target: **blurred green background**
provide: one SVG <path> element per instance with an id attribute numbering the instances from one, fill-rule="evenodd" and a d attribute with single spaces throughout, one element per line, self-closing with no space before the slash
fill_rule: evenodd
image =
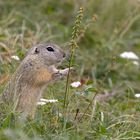
<path id="1" fill-rule="evenodd" d="M 45 105 L 47 106 L 40 107 L 36 114 L 35 120 L 24 123 L 22 121 L 17 124 L 16 119 L 14 122 L 12 116 L 9 112 L 3 113 L 5 114 L 0 113 L 0 139 L 67 139 L 84 139 L 115 140 L 124 139 L 129 140 L 136 139 L 140 139 L 140 121 L 139 117 L 140 105 L 139 99 L 134 97 L 135 93 L 140 93 L 140 74 L 139 59 L 136 66 L 132 60 L 120 58 L 120 54 L 127 51 L 131 51 L 140 56 L 140 0 L 55 0 L 0 0 L 0 91 L 1 93 L 9 77 L 15 70 L 20 62 L 10 58 L 12 55 L 16 55 L 22 60 L 28 48 L 35 44 L 42 42 L 54 42 L 60 45 L 64 50 L 69 51 L 69 46 L 68 44 L 71 39 L 72 30 L 77 12 L 81 6 L 84 10 L 84 14 L 80 29 L 79 35 L 77 42 L 79 47 L 76 48 L 74 66 L 76 70 L 75 74 L 71 75 L 70 82 L 77 81 L 82 81 L 82 86 L 78 88 L 70 88 L 69 97 L 69 102 L 67 118 L 67 127 L 64 132 L 62 125 L 64 120 L 63 111 L 63 102 L 66 79 L 58 81 L 54 84 L 50 84 L 43 96 L 49 99 L 54 98 L 59 100 L 59 103 Z M 77 122 L 74 118 L 77 109 L 80 110 L 79 117 L 87 110 L 86 114 L 81 122 Z M 94 100 L 91 104 L 92 98 L 95 95 L 95 91 L 105 99 L 97 101 Z M 67 66 L 67 62 L 63 62 L 62 67 Z"/>

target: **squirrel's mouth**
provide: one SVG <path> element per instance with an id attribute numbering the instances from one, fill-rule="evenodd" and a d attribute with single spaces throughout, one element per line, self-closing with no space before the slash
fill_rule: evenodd
<path id="1" fill-rule="evenodd" d="M 56 64 L 60 64 L 62 61 L 63 60 L 57 60 Z"/>
<path id="2" fill-rule="evenodd" d="M 63 60 L 57 60 L 57 63 L 61 62 Z"/>
<path id="3" fill-rule="evenodd" d="M 55 64 L 56 67 L 60 66 L 63 61 L 63 59 L 59 60 L 57 60 L 57 62 Z"/>
<path id="4" fill-rule="evenodd" d="M 66 59 L 64 58 L 60 59 L 56 59 L 58 60 L 55 62 L 60 63 Z"/>
<path id="5" fill-rule="evenodd" d="M 57 59 L 55 64 L 53 65 L 57 66 L 61 65 L 61 63 L 66 59 L 64 58 L 60 58 L 62 59 Z"/>

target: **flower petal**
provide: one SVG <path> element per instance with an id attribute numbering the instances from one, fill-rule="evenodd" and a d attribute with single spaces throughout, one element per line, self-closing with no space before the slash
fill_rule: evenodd
<path id="1" fill-rule="evenodd" d="M 54 103 L 59 101 L 56 99 L 47 99 L 41 98 L 40 100 L 41 102 L 50 103 Z"/>
<path id="2" fill-rule="evenodd" d="M 47 104 L 44 102 L 37 102 L 37 105 L 42 105 L 40 106 Z"/>
<path id="3" fill-rule="evenodd" d="M 133 52 L 124 52 L 120 54 L 120 57 L 123 58 L 137 60 L 139 60 L 139 57 Z"/>
<path id="4" fill-rule="evenodd" d="M 11 58 L 16 60 L 19 61 L 20 59 L 18 56 L 14 55 L 12 56 L 11 57 Z"/>
<path id="5" fill-rule="evenodd" d="M 78 82 L 74 82 L 70 84 L 72 88 L 73 87 L 76 88 L 80 86 L 81 86 L 81 82 L 77 81 Z"/>
<path id="6" fill-rule="evenodd" d="M 140 98 L 140 93 L 138 93 L 136 94 L 135 95 L 136 98 Z"/>

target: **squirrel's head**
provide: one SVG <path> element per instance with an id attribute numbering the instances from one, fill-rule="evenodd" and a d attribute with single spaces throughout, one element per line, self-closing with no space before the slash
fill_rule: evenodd
<path id="1" fill-rule="evenodd" d="M 58 63 L 62 61 L 65 57 L 66 56 L 64 51 L 58 46 L 55 44 L 47 43 L 49 44 L 39 44 L 34 46 L 28 51 L 27 56 L 29 55 L 31 56 L 32 54 L 32 58 L 33 58 L 48 66 L 57 64 Z"/>

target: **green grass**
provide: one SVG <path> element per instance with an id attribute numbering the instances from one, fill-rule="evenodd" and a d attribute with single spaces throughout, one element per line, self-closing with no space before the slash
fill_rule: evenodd
<path id="1" fill-rule="evenodd" d="M 84 15 L 81 24 L 77 43 L 79 47 L 75 49 L 74 58 L 74 66 L 77 72 L 70 76 L 70 82 L 81 80 L 84 81 L 83 85 L 78 88 L 70 88 L 67 101 L 68 103 L 66 115 L 63 114 L 64 110 L 64 95 L 66 84 L 66 78 L 55 82 L 55 84 L 51 83 L 46 90 L 43 96 L 48 99 L 58 99 L 60 102 L 53 104 L 48 104 L 44 106 L 39 106 L 34 120 L 23 120 L 22 118 L 18 118 L 18 114 L 13 114 L 5 105 L 4 107 L 0 106 L 0 140 L 19 140 L 17 139 L 30 140 L 34 139 L 37 140 L 47 139 L 60 140 L 94 140 L 136 140 L 140 139 L 140 99 L 134 97 L 134 94 L 140 92 L 140 70 L 139 66 L 134 65 L 131 61 L 122 59 L 118 56 L 125 51 L 133 51 L 140 57 L 140 4 L 135 0 L 106 0 L 72 1 L 68 0 L 62 1 L 43 0 L 39 1 L 35 0 L 22 1 L 14 0 L 1 0 L 0 3 L 0 93 L 1 93 L 7 80 L 1 81 L 8 75 L 10 76 L 15 70 L 20 62 L 17 62 L 9 57 L 12 55 L 18 55 L 22 60 L 28 48 L 37 43 L 50 41 L 59 44 L 65 51 L 69 50 L 69 42 L 71 39 L 75 17 L 80 7 L 82 6 L 84 10 Z M 94 95 L 116 92 L 116 96 L 109 97 L 101 101 L 95 100 Z M 67 61 L 61 64 L 63 68 L 69 65 Z M 67 127 L 63 127 L 65 121 Z M 94 20 L 95 16 L 98 20 Z"/>

